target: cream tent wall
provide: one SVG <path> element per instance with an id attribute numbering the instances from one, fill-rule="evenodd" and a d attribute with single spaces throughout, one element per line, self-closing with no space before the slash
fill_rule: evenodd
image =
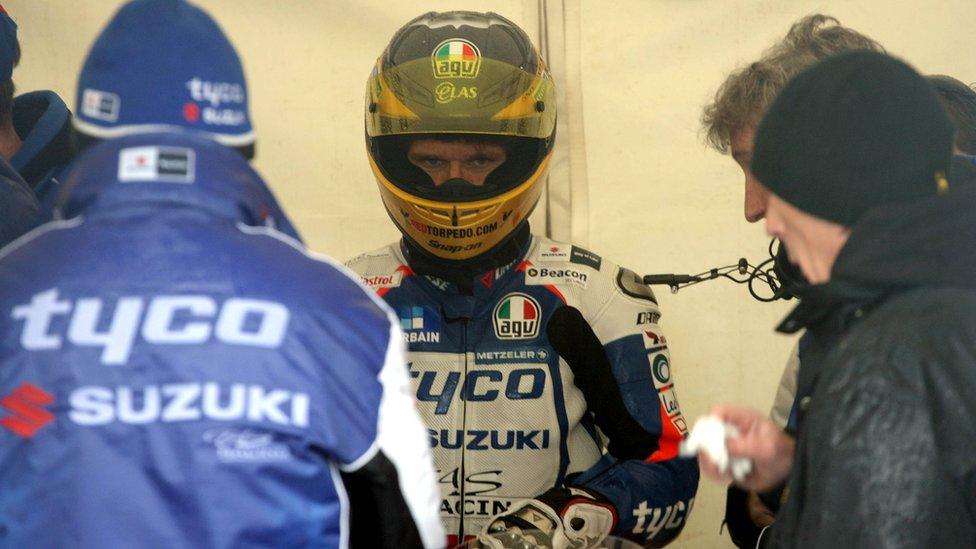
<path id="1" fill-rule="evenodd" d="M 824 11 L 876 39 L 924 73 L 946 73 L 967 82 L 976 81 L 976 3 L 971 0 L 633 0 L 540 0 L 403 2 L 387 0 L 197 0 L 217 18 L 240 51 L 250 83 L 252 111 L 259 138 L 257 167 L 266 177 L 313 249 L 344 259 L 398 237 L 381 206 L 365 159 L 362 131 L 363 85 L 374 61 L 395 28 L 424 10 L 491 9 L 522 23 L 534 37 L 547 39 L 555 71 L 563 86 L 560 98 L 569 141 L 564 141 L 566 170 L 556 177 L 553 194 L 535 217 L 536 227 L 572 237 L 604 256 L 640 272 L 694 272 L 734 262 L 740 255 L 761 260 L 767 244 L 760 226 L 749 226 L 742 220 L 741 175 L 731 160 L 705 148 L 697 126 L 702 107 L 730 69 L 754 58 L 802 15 Z M 737 402 L 767 408 L 793 340 L 772 333 L 772 326 L 790 308 L 788 303 L 766 305 L 753 301 L 743 288 L 719 280 L 671 294 L 659 289 L 683 411 L 692 420 L 717 402 Z M 2 3 L 19 23 L 24 56 L 14 76 L 19 90 L 55 89 L 72 105 L 78 69 L 91 41 L 120 3 L 116 0 L 7 0 Z M 689 526 L 675 546 L 691 548 L 732 547 L 719 530 L 724 502 L 724 488 L 703 481 Z"/>

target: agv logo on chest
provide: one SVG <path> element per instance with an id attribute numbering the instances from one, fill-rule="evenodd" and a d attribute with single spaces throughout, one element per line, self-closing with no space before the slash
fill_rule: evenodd
<path id="1" fill-rule="evenodd" d="M 509 340 L 519 340 L 532 339 L 538 337 L 541 318 L 541 309 L 537 301 L 529 295 L 517 292 L 508 294 L 498 302 L 493 311 L 493 319 L 495 335 L 498 339 Z"/>

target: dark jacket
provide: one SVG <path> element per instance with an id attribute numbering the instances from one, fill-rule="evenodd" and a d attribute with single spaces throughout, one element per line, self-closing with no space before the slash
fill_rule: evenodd
<path id="1" fill-rule="evenodd" d="M 976 547 L 976 276 L 976 188 L 956 185 L 945 195 L 906 205 L 891 205 L 870 211 L 854 227 L 833 268 L 830 283 L 807 287 L 801 294 L 801 303 L 784 321 L 779 330 L 790 332 L 806 327 L 811 340 L 800 369 L 798 385 L 799 413 L 798 442 L 788 497 L 772 533 L 776 547 Z"/>
<path id="2" fill-rule="evenodd" d="M 38 217 L 39 205 L 34 195 L 27 184 L 7 161 L 0 156 L 0 246 L 4 246 L 26 233 L 36 225 Z"/>
<path id="3" fill-rule="evenodd" d="M 14 101 L 13 110 L 13 120 L 15 129 L 23 142 L 21 147 L 10 160 L 11 165 L 17 170 L 41 200 L 58 185 L 58 180 L 73 154 L 70 144 L 71 128 L 71 113 L 63 101 L 56 93 L 49 91 L 35 91 L 18 96 Z"/>
<path id="4" fill-rule="evenodd" d="M 961 185 L 971 185 L 976 184 L 976 156 L 964 154 L 955 154 L 952 158 L 949 175 L 950 185 L 954 185 L 957 187 Z"/>

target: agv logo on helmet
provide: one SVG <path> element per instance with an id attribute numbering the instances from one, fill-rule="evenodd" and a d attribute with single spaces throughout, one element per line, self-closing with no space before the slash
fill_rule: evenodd
<path id="1" fill-rule="evenodd" d="M 435 78 L 477 78 L 481 63 L 481 53 L 476 45 L 464 39 L 453 38 L 442 41 L 432 52 L 431 59 Z"/>
<path id="2" fill-rule="evenodd" d="M 480 52 L 476 45 L 466 40 L 455 38 L 442 41 L 431 54 L 431 58 L 435 79 L 477 78 L 480 69 L 481 61 Z M 448 103 L 456 99 L 475 99 L 478 94 L 478 88 L 474 86 L 458 86 L 451 82 L 442 82 L 435 87 L 435 95 L 438 102 L 443 104 Z"/>

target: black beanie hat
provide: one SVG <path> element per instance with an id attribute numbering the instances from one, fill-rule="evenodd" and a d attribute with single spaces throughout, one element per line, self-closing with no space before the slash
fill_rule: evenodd
<path id="1" fill-rule="evenodd" d="M 927 81 L 904 62 L 879 53 L 858 51 L 838 55 L 827 59 L 799 74 L 783 88 L 761 122 L 757 132 L 751 168 L 756 177 L 777 196 L 807 213 L 851 227 L 865 211 L 880 204 L 911 201 L 943 190 L 952 152 L 953 126 Z"/>

